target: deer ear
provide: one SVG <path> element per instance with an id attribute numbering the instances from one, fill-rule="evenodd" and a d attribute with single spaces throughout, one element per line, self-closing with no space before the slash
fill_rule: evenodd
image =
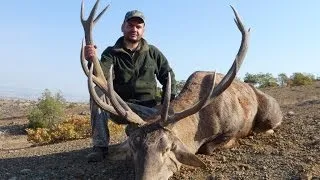
<path id="1" fill-rule="evenodd" d="M 173 153 L 175 154 L 176 158 L 180 163 L 191 166 L 205 168 L 203 167 L 207 167 L 206 166 L 196 155 L 191 153 L 184 145 L 181 141 L 177 139 L 174 143 L 172 150 Z"/>

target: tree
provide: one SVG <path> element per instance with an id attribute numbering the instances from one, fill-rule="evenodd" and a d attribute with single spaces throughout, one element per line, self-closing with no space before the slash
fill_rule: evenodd
<path id="1" fill-rule="evenodd" d="M 281 87 L 282 86 L 287 86 L 289 79 L 289 78 L 285 73 L 281 73 L 279 74 L 278 75 L 278 81 Z"/>
<path id="2" fill-rule="evenodd" d="M 273 77 L 271 73 L 265 73 L 254 74 L 246 73 L 245 75 L 244 82 L 254 84 L 252 85 L 256 85 L 260 88 L 269 87 L 273 87 L 278 86 L 276 78 Z"/>
<path id="3" fill-rule="evenodd" d="M 258 75 L 258 79 L 259 87 L 261 88 L 270 87 L 274 87 L 278 86 L 276 78 L 273 77 L 271 73 L 265 73 L 267 74 L 259 73 Z"/>
<path id="4" fill-rule="evenodd" d="M 258 83 L 258 79 L 257 75 L 252 74 L 248 73 L 246 73 L 244 78 L 244 82 L 249 83 L 255 85 Z"/>
<path id="5" fill-rule="evenodd" d="M 177 93 L 180 93 L 184 86 L 186 82 L 185 80 L 180 80 L 182 81 L 177 81 L 176 87 L 177 89 Z"/>
<path id="6" fill-rule="evenodd" d="M 315 79 L 314 75 L 311 74 L 301 73 L 296 72 L 298 73 L 293 73 L 293 74 L 290 78 L 292 81 L 292 85 L 295 86 L 307 85 L 311 85 L 312 83 Z"/>

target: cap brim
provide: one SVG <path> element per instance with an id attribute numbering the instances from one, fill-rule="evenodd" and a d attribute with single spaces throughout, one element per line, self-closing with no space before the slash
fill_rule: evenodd
<path id="1" fill-rule="evenodd" d="M 145 22 L 144 19 L 138 16 L 133 16 L 129 18 L 125 21 L 128 21 L 134 18 L 136 19 L 140 19 L 143 23 Z"/>

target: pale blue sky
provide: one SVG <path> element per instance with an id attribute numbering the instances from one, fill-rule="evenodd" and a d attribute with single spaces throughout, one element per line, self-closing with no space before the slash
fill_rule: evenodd
<path id="1" fill-rule="evenodd" d="M 99 55 L 108 45 L 113 45 L 121 34 L 120 27 L 125 14 L 129 10 L 137 9 L 143 11 L 147 19 L 145 37 L 149 43 L 156 45 L 166 56 L 175 72 L 177 80 L 185 80 L 193 72 L 197 70 L 216 70 L 225 74 L 231 64 L 240 45 L 241 35 L 233 21 L 234 16 L 229 5 L 233 5 L 238 11 L 242 18 L 245 25 L 251 28 L 251 37 L 249 51 L 238 76 L 243 77 L 246 72 L 252 73 L 269 72 L 276 76 L 282 72 L 290 75 L 295 72 L 308 72 L 320 77 L 320 35 L 320 0 L 270 0 L 266 1 L 212 0 L 173 0 L 150 1 L 144 0 L 100 0 L 100 9 L 105 5 L 111 3 L 110 7 L 95 27 L 94 38 L 97 45 Z M 52 1 L 28 0 L 30 1 L 11 0 L 1 2 L 0 10 L 1 24 L 1 42 L 0 46 L 2 70 L 0 72 L 0 86 L 11 89 L 20 88 L 29 91 L 41 92 L 46 88 L 53 90 L 61 90 L 64 95 L 84 99 L 88 97 L 86 78 L 81 68 L 79 60 L 80 43 L 83 36 L 83 31 L 80 21 L 80 0 L 64 1 L 60 0 Z M 88 14 L 95 0 L 85 0 L 85 8 Z"/>

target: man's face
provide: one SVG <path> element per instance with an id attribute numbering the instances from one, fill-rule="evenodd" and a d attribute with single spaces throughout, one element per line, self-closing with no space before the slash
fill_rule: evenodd
<path id="1" fill-rule="evenodd" d="M 142 37 L 143 37 L 145 24 L 144 23 L 140 18 L 132 18 L 127 21 L 123 23 L 122 28 L 121 28 L 125 39 L 133 43 L 140 41 Z"/>

